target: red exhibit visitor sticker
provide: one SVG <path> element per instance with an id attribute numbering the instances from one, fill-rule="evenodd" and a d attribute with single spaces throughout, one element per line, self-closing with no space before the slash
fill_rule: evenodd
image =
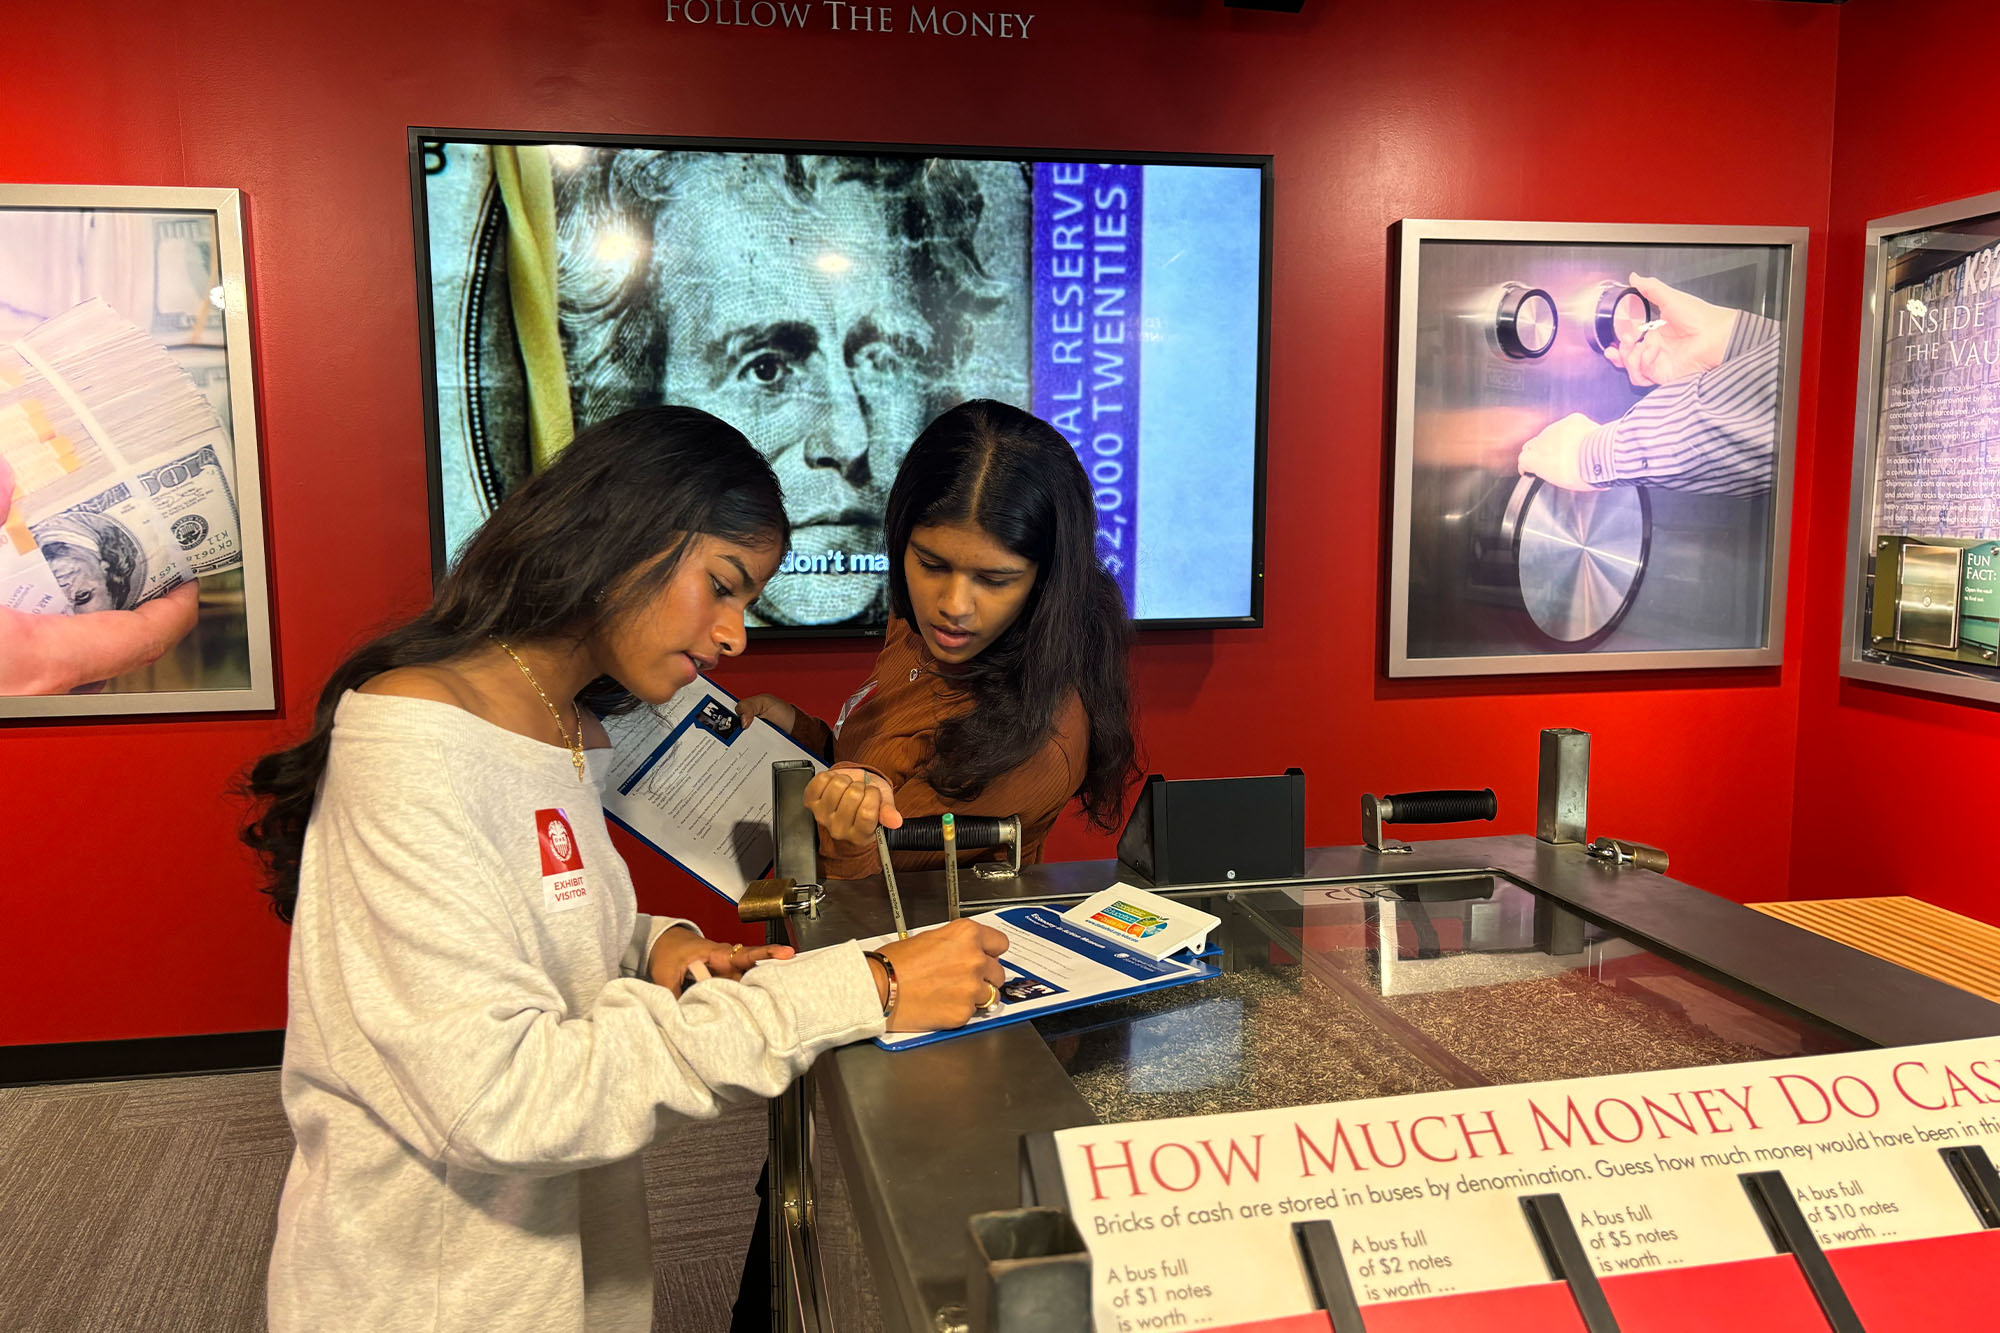
<path id="1" fill-rule="evenodd" d="M 580 849 L 565 813 L 557 808 L 536 811 L 535 822 L 541 862 L 544 908 L 548 912 L 568 911 L 584 905 L 588 896 L 588 887 Z"/>

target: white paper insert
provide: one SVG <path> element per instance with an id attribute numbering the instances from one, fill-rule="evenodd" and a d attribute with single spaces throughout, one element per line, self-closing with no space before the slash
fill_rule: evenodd
<path id="1" fill-rule="evenodd" d="M 1134 952 L 1156 960 L 1190 949 L 1199 953 L 1205 945 L 1208 932 L 1219 923 L 1219 918 L 1184 903 L 1120 882 L 1062 913 L 1063 919 L 1078 929 L 1119 942 Z"/>

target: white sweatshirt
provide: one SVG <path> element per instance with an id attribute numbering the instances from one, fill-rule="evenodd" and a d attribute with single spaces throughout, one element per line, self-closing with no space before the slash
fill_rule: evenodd
<path id="1" fill-rule="evenodd" d="M 305 839 L 289 966 L 289 1015 L 281 1093 L 298 1143 L 285 1182 L 269 1273 L 268 1312 L 272 1330 L 649 1330 L 653 1287 L 641 1151 L 683 1117 L 714 1117 L 724 1100 L 776 1095 L 822 1050 L 882 1031 L 878 993 L 857 944 L 760 965 L 742 982 L 704 981 L 680 999 L 638 975 L 653 938 L 675 921 L 638 915 L 630 879 L 607 834 L 597 785 L 603 755 L 592 755 L 593 781 L 580 784 L 568 751 L 505 730 L 442 702 L 349 693 L 339 704 L 325 776 Z"/>

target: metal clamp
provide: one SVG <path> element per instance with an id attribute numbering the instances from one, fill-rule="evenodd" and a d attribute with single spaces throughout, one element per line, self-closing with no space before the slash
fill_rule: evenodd
<path id="1" fill-rule="evenodd" d="M 1410 853 L 1413 849 L 1409 843 L 1385 838 L 1382 829 L 1393 815 L 1393 798 L 1378 798 L 1371 794 L 1363 794 L 1362 801 L 1363 843 L 1369 850 L 1379 853 Z"/>
<path id="2" fill-rule="evenodd" d="M 1627 840 L 1599 836 L 1590 843 L 1586 854 L 1594 859 L 1622 868 L 1635 868 L 1666 874 L 1669 863 L 1668 854 L 1663 849 Z"/>

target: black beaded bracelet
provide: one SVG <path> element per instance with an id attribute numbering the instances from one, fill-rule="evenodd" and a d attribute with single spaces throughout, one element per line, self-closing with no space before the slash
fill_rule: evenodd
<path id="1" fill-rule="evenodd" d="M 882 1010 L 882 1014 L 885 1019 L 891 1015 L 897 1004 L 899 988 L 895 968 L 888 958 L 879 952 L 866 950 L 863 957 L 880 963 L 883 969 L 886 981 L 886 996 Z"/>

